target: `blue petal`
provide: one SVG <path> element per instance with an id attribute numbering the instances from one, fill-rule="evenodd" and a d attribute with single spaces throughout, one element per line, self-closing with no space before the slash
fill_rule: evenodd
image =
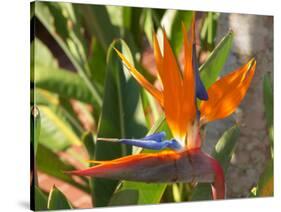
<path id="1" fill-rule="evenodd" d="M 199 70 L 197 61 L 196 56 L 196 48 L 194 43 L 193 45 L 193 52 L 192 50 L 193 57 L 192 55 L 193 69 L 195 70 L 195 74 L 196 90 L 196 96 L 201 100 L 208 100 L 208 94 L 200 78 L 199 74 Z"/>
<path id="2" fill-rule="evenodd" d="M 120 139 L 120 142 L 124 144 L 136 146 L 148 149 L 156 150 L 160 150 L 166 148 L 169 144 L 168 142 L 164 141 L 165 142 L 160 142 L 153 140 L 149 140 L 133 139 Z"/>
<path id="3" fill-rule="evenodd" d="M 157 142 L 160 142 L 165 138 L 166 134 L 164 131 L 157 133 L 147 136 L 141 139 L 144 140 L 153 140 Z"/>
<path id="4" fill-rule="evenodd" d="M 144 148 L 146 149 L 157 150 L 161 150 L 167 148 L 169 148 L 175 150 L 179 150 L 184 149 L 176 139 L 167 140 L 160 142 L 158 142 L 154 140 L 150 140 L 134 139 L 120 139 L 120 141 L 122 144 L 131 145 Z"/>

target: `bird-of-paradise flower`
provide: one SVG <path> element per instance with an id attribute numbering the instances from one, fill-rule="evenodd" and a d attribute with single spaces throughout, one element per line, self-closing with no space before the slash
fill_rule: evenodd
<path id="1" fill-rule="evenodd" d="M 126 58 L 122 53 L 115 49 L 117 53 L 132 75 L 140 85 L 150 92 L 156 99 L 164 110 L 165 116 L 174 138 L 170 140 L 165 140 L 165 133 L 163 132 L 147 136 L 141 139 L 98 139 L 118 142 L 129 145 L 133 145 L 145 148 L 158 150 L 169 148 L 172 150 L 165 150 L 158 153 L 142 153 L 123 157 L 109 161 L 91 161 L 99 164 L 83 170 L 75 170 L 67 173 L 83 176 L 90 176 L 121 180 L 126 180 L 146 182 L 161 182 L 165 183 L 178 182 L 207 182 L 212 183 L 212 193 L 213 199 L 223 199 L 225 196 L 225 186 L 223 170 L 218 162 L 207 154 L 201 151 L 201 146 L 200 125 L 212 121 L 224 118 L 234 112 L 244 97 L 252 79 L 255 71 L 256 63 L 254 59 L 218 80 L 206 91 L 204 86 L 200 78 L 196 56 L 194 33 L 194 17 L 188 34 L 183 24 L 182 29 L 184 36 L 184 70 L 180 71 L 176 60 L 164 30 L 163 31 L 163 55 L 156 36 L 154 33 L 154 54 L 159 76 L 161 80 L 163 89 L 159 90 L 146 80 Z M 198 106 L 197 98 L 202 100 Z"/>

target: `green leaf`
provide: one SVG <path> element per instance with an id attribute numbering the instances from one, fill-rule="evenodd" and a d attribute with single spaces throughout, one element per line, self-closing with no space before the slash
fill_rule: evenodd
<path id="1" fill-rule="evenodd" d="M 273 126 L 273 92 L 272 85 L 270 77 L 270 75 L 265 75 L 263 81 L 263 97 L 265 108 L 265 113 L 268 126 Z"/>
<path id="2" fill-rule="evenodd" d="M 39 106 L 47 106 L 57 114 L 64 120 L 71 125 L 71 126 L 73 130 L 79 137 L 81 136 L 83 132 L 83 128 L 81 125 L 80 121 L 77 116 L 72 107 L 72 106 L 68 100 L 58 96 L 59 95 L 50 92 L 46 90 L 38 88 L 31 90 L 31 95 L 35 97 L 32 100 L 31 105 L 35 104 Z M 93 118 L 87 110 L 86 112 L 85 105 L 81 102 L 76 101 L 76 107 L 78 106 L 80 111 L 82 108 L 85 115 L 88 112 L 87 119 L 91 120 L 93 123 Z"/>
<path id="3" fill-rule="evenodd" d="M 87 187 L 74 181 L 70 176 L 64 173 L 64 171 L 74 170 L 76 168 L 63 162 L 57 155 L 47 148 L 42 145 L 39 144 L 38 148 L 36 161 L 37 169 L 47 174 L 57 178 L 74 186 L 88 193 L 89 192 Z M 85 181 L 84 178 L 79 178 L 81 179 Z"/>
<path id="4" fill-rule="evenodd" d="M 211 185 L 207 183 L 198 183 L 196 187 L 194 189 L 192 193 L 191 199 L 193 200 L 191 201 L 211 200 L 212 199 L 211 192 L 212 192 L 211 189 Z"/>
<path id="5" fill-rule="evenodd" d="M 32 43 L 32 48 L 31 48 L 33 52 L 32 53 L 31 62 L 37 65 L 45 66 L 48 67 L 57 68 L 58 66 L 58 62 L 54 57 L 51 52 L 48 48 L 42 41 L 37 38 L 36 37 Z"/>
<path id="6" fill-rule="evenodd" d="M 137 205 L 138 201 L 138 192 L 136 190 L 132 190 L 128 189 L 127 190 L 116 192 L 113 196 L 109 203 L 109 206 L 128 205 Z"/>
<path id="7" fill-rule="evenodd" d="M 106 53 L 103 48 L 100 42 L 94 37 L 92 37 L 91 53 L 88 58 L 91 74 L 91 80 L 96 82 L 101 93 L 103 93 L 105 77 L 106 63 Z"/>
<path id="8" fill-rule="evenodd" d="M 39 88 L 44 89 L 57 94 L 65 98 L 72 99 L 76 99 L 87 103 L 91 103 L 94 105 L 98 104 L 93 97 L 90 91 L 78 74 L 63 69 L 57 68 L 51 68 L 47 66 L 36 65 L 35 70 L 34 81 L 36 87 Z"/>
<path id="9" fill-rule="evenodd" d="M 31 143 L 33 147 L 33 151 L 35 156 L 36 156 L 37 148 L 39 141 L 41 123 L 40 120 L 40 113 L 39 109 L 35 106 L 33 106 L 31 110 Z"/>
<path id="10" fill-rule="evenodd" d="M 50 192 L 48 199 L 48 209 L 50 210 L 67 209 L 72 209 L 72 207 L 71 205 L 65 196 L 59 189 L 54 186 L 53 186 Z"/>
<path id="11" fill-rule="evenodd" d="M 86 148 L 87 152 L 89 156 L 89 160 L 94 160 L 95 156 L 95 141 L 92 133 L 90 132 L 88 132 L 83 135 L 83 139 L 82 139 Z M 94 179 L 92 176 L 89 181 L 90 181 L 89 187 L 90 186 L 92 200 L 92 204 L 95 205 L 94 192 Z M 91 166 L 91 164 L 88 165 Z"/>
<path id="12" fill-rule="evenodd" d="M 42 105 L 49 106 L 53 105 L 54 106 L 58 106 L 59 104 L 59 99 L 58 95 L 50 92 L 46 90 L 38 88 L 31 90 L 31 105 Z"/>
<path id="13" fill-rule="evenodd" d="M 121 65 L 120 60 L 113 48 L 115 45 L 120 44 L 122 48 L 122 51 L 131 62 L 132 60 L 132 56 L 129 49 L 123 40 L 119 41 L 113 42 L 109 48 L 107 59 L 107 70 L 102 111 L 98 131 L 98 137 L 123 138 L 142 137 L 146 134 L 145 121 L 139 96 L 139 87 L 129 73 L 123 70 L 125 67 Z M 117 158 L 131 153 L 131 148 L 124 145 L 105 142 L 97 142 L 95 148 L 95 160 L 108 160 Z M 94 179 L 93 182 L 95 205 L 98 207 L 107 205 L 119 181 L 100 179 Z"/>
<path id="14" fill-rule="evenodd" d="M 218 44 L 209 56 L 207 60 L 200 68 L 200 76 L 203 82 L 203 83 L 207 89 L 216 81 L 223 67 L 227 60 L 229 54 L 231 50 L 233 38 L 233 33 L 231 30 L 227 35 L 223 37 L 223 38 Z"/>
<path id="15" fill-rule="evenodd" d="M 42 210 L 47 210 L 47 198 L 45 194 L 41 191 L 39 187 L 35 186 L 34 189 L 34 201 L 33 199 L 35 206 L 35 208 L 33 210 L 37 211 Z"/>
<path id="16" fill-rule="evenodd" d="M 127 31 L 130 31 L 131 36 L 132 34 L 132 39 L 139 50 L 140 49 L 141 49 L 143 42 L 143 32 L 144 28 L 142 24 L 142 16 L 144 8 L 142 8 L 130 7 L 131 11 L 130 26 Z M 132 48 L 132 47 L 129 43 L 130 48 Z"/>
<path id="17" fill-rule="evenodd" d="M 226 173 L 232 156 L 235 149 L 236 143 L 238 140 L 240 133 L 239 127 L 236 125 L 232 127 L 225 132 L 224 133 L 217 143 L 214 150 L 213 149 L 212 155 L 215 159 L 219 161 L 225 173 Z"/>
<path id="18" fill-rule="evenodd" d="M 170 39 L 170 43 L 176 55 L 178 55 L 183 45 L 183 34 L 181 30 L 182 28 L 182 23 L 186 26 L 187 30 L 190 27 L 192 19 L 193 12 L 191 11 L 168 10 L 167 10 L 166 11 L 162 18 L 161 23 L 167 34 L 167 35 Z"/>
<path id="19" fill-rule="evenodd" d="M 111 22 L 110 17 L 107 10 L 105 6 L 101 5 L 91 5 L 81 4 L 79 6 L 81 10 L 87 29 L 88 29 L 92 36 L 95 35 L 105 51 L 107 51 L 107 49 L 110 44 L 114 38 L 119 37 L 117 28 L 113 26 Z"/>
<path id="20" fill-rule="evenodd" d="M 204 20 L 202 28 L 200 34 L 201 43 L 202 49 L 212 51 L 215 45 L 215 41 L 217 28 L 217 22 L 219 17 L 219 13 L 212 12 L 208 12 Z"/>
<path id="21" fill-rule="evenodd" d="M 119 6 L 106 6 L 106 9 L 108 13 L 110 20 L 112 24 L 120 29 L 122 34 L 122 30 L 127 29 L 129 29 L 131 25 L 131 18 L 132 12 L 131 14 L 132 9 L 131 7 Z"/>
<path id="22" fill-rule="evenodd" d="M 273 124 L 274 119 L 273 104 L 273 93 L 272 82 L 271 78 L 269 74 L 268 74 L 264 76 L 263 85 L 263 96 L 265 115 L 267 123 L 268 131 L 272 151 L 273 149 Z"/>
<path id="23" fill-rule="evenodd" d="M 147 9 L 144 9 L 142 14 L 143 24 L 143 28 L 147 38 L 150 44 L 150 46 L 153 46 L 153 38 L 154 26 L 153 22 L 152 9 L 151 9 L 145 8 Z"/>
<path id="24" fill-rule="evenodd" d="M 262 197 L 273 196 L 274 190 L 273 192 L 274 186 L 273 168 L 273 159 L 271 159 L 268 163 L 264 171 L 259 180 L 257 188 L 257 196 Z"/>
<path id="25" fill-rule="evenodd" d="M 82 142 L 78 136 L 76 135 L 72 129 L 71 125 L 67 122 L 64 116 L 60 112 L 57 108 L 48 107 L 46 106 L 41 105 L 40 104 L 39 109 L 41 113 L 41 128 L 40 137 L 39 139 L 41 144 L 45 145 L 46 146 L 52 150 L 56 152 L 57 151 L 64 150 L 73 145 L 79 146 L 83 143 Z"/>
<path id="26" fill-rule="evenodd" d="M 126 7 L 122 6 L 122 27 L 125 28 L 130 29 L 130 28 L 132 24 L 132 16 L 133 8 L 131 7 Z"/>
<path id="27" fill-rule="evenodd" d="M 239 127 L 236 125 L 224 132 L 224 133 L 216 145 L 212 153 L 212 157 L 219 161 L 224 171 L 224 173 L 226 173 L 230 162 L 231 157 L 235 149 L 236 141 L 237 143 L 240 133 Z M 204 183 L 199 183 L 195 188 L 192 194 L 192 200 L 210 200 L 211 198 L 211 189 L 210 184 Z"/>

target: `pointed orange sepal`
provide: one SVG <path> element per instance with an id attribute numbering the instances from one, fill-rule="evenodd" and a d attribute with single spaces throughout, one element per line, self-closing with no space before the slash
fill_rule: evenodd
<path id="1" fill-rule="evenodd" d="M 184 69 L 183 84 L 183 88 L 184 94 L 183 92 L 182 111 L 182 127 L 183 127 L 182 131 L 186 134 L 189 129 L 192 128 L 192 124 L 195 119 L 196 113 L 195 91 L 195 74 L 193 68 L 193 62 L 192 60 L 197 58 L 192 58 L 193 45 L 194 39 L 194 16 L 193 18 L 189 33 L 187 33 L 187 31 L 183 23 L 182 25 L 182 29 L 184 37 Z M 188 147 L 191 148 L 191 146 L 196 146 L 188 144 Z M 194 142 L 189 139 L 188 143 L 192 142 Z M 190 135 L 189 138 L 191 138 Z"/>
<path id="2" fill-rule="evenodd" d="M 173 53 L 172 49 L 170 45 L 165 31 L 163 29 L 163 50 L 164 48 L 163 55 L 162 66 L 163 70 L 159 71 L 163 86 L 164 106 L 165 113 L 167 122 L 173 134 L 173 136 L 177 138 L 182 137 L 183 132 L 182 131 L 182 123 L 181 118 L 182 120 L 181 108 L 183 93 L 182 84 L 183 82 L 180 70 L 178 66 L 177 61 Z"/>
<path id="3" fill-rule="evenodd" d="M 208 101 L 202 101 L 200 108 L 201 116 L 203 122 L 208 122 L 224 118 L 228 116 L 235 111 L 235 110 L 239 105 L 245 96 L 255 72 L 256 66 L 256 62 L 254 58 L 246 64 L 238 69 L 223 77 L 217 81 L 208 89 L 208 93 L 209 99 Z"/>
<path id="4" fill-rule="evenodd" d="M 151 95 L 155 97 L 162 107 L 163 105 L 163 96 L 162 92 L 157 89 L 141 75 L 137 70 L 125 57 L 120 51 L 115 48 L 114 49 L 118 55 L 131 73 L 133 77 L 137 80 L 137 82 L 149 92 L 150 92 Z"/>

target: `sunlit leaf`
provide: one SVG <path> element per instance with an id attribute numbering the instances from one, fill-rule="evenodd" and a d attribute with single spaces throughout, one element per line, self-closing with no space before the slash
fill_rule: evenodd
<path id="1" fill-rule="evenodd" d="M 113 6 L 107 5 L 106 8 L 107 11 L 112 24 L 115 26 L 117 26 L 121 31 L 122 34 L 122 30 L 127 29 L 130 27 L 131 23 L 131 13 L 132 9 L 131 7 L 119 6 Z"/>
<path id="2" fill-rule="evenodd" d="M 220 72 L 222 71 L 223 67 L 226 62 L 231 50 L 233 38 L 233 32 L 230 31 L 227 35 L 222 38 L 222 39 L 217 45 L 213 51 L 212 51 L 207 60 L 200 68 L 200 76 L 206 88 L 208 88 L 216 81 L 219 76 Z"/>
<path id="3" fill-rule="evenodd" d="M 31 45 L 32 45 L 31 48 L 33 52 L 32 53 L 31 62 L 37 65 L 41 65 L 41 66 L 57 68 L 58 67 L 58 63 L 56 59 L 54 57 L 51 52 L 48 48 L 42 41 L 37 38 L 35 38 Z"/>
<path id="4" fill-rule="evenodd" d="M 41 124 L 40 143 L 43 144 L 54 151 L 64 150 L 65 149 L 72 145 L 81 146 L 82 142 L 78 136 L 74 133 L 69 123 L 64 119 L 63 115 L 58 112 L 60 111 L 56 111 L 56 110 L 46 106 L 39 106 L 39 109 L 41 113 Z"/>
<path id="5" fill-rule="evenodd" d="M 97 104 L 96 100 L 93 97 L 90 91 L 78 74 L 73 73 L 69 71 L 58 68 L 52 68 L 45 66 L 36 65 L 35 70 L 35 79 L 33 79 L 36 87 L 39 88 L 44 89 L 57 94 L 65 98 L 76 99 L 84 102 L 91 103 L 95 105 Z"/>

